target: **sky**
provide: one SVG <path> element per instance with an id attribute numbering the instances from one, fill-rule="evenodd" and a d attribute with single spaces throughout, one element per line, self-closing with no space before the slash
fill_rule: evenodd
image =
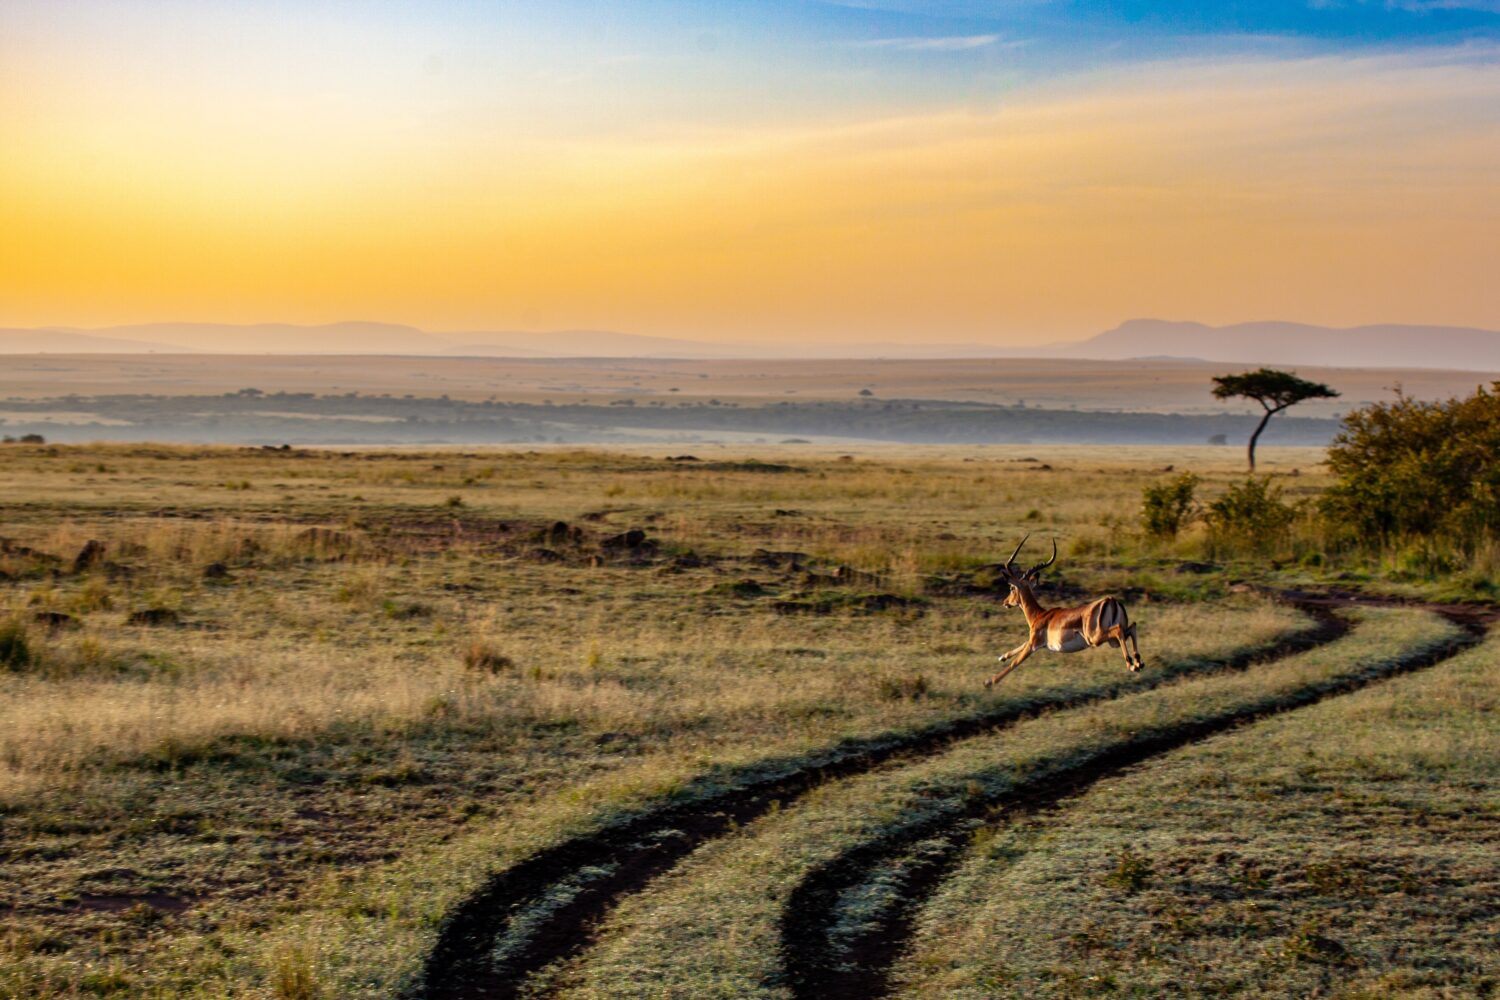
<path id="1" fill-rule="evenodd" d="M 1382 322 L 1500 326 L 1500 0 L 1269 0 L 1253 3 L 1034 0 L 641 2 L 92 0 L 0 1 L 0 326 L 101 326 L 159 321 L 326 323 L 353 318 L 411 324 L 432 331 L 596 329 L 724 341 L 1037 343 L 1086 337 L 1137 315 L 1225 323 L 1274 318 L 1340 326 Z"/>

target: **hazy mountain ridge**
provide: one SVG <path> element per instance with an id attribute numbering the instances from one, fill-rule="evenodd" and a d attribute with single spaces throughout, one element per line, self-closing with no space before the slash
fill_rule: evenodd
<path id="1" fill-rule="evenodd" d="M 70 354 L 117 353 L 156 353 L 189 352 L 189 348 L 161 343 L 135 340 L 119 337 L 98 335 L 65 329 L 32 329 L 0 328 L 0 354 L 32 354 L 47 353 Z"/>
<path id="2" fill-rule="evenodd" d="M 1500 371 L 1500 332 L 1462 327 L 1387 324 L 1334 328 L 1279 321 L 1261 321 L 1214 327 L 1199 323 L 1136 318 L 1067 349 L 1070 355 L 1104 360 L 1175 357 L 1248 364 L 1312 365 L 1344 367 L 1411 367 L 1487 371 Z"/>
<path id="3" fill-rule="evenodd" d="M 1072 358 L 1102 360 L 1178 358 L 1237 364 L 1304 365 L 1375 368 L 1425 368 L 1500 372 L 1500 332 L 1473 328 L 1385 324 L 1340 329 L 1274 320 L 1215 327 L 1193 322 L 1135 318 L 1085 341 L 1014 347 L 966 343 L 922 343 L 788 344 L 719 343 L 600 330 L 428 332 L 409 326 L 356 320 L 322 325 L 264 324 L 151 323 L 90 330 L 72 328 L 0 329 L 0 354 L 77 353 L 370 354 L 381 355 L 540 358 L 825 359 L 846 358 Z"/>
<path id="4" fill-rule="evenodd" d="M 313 326 L 280 323 L 228 324 L 173 322 L 126 325 L 89 330 L 66 327 L 0 329 L 0 353 L 290 353 L 363 353 L 440 354 L 446 342 L 413 327 L 373 322 L 347 321 Z M 212 338 L 213 350 L 202 347 L 202 338 Z"/>
<path id="5" fill-rule="evenodd" d="M 81 353 L 208 352 L 201 345 L 209 337 L 216 346 L 210 353 L 241 354 L 366 354 L 538 358 L 637 358 L 750 359 L 872 357 L 912 358 L 1037 356 L 1039 349 L 976 344 L 908 344 L 883 342 L 818 345 L 720 343 L 600 330 L 427 332 L 411 326 L 359 321 L 321 325 L 267 324 L 156 323 L 113 327 L 87 331 L 72 328 L 0 329 L 0 353 Z"/>
<path id="6" fill-rule="evenodd" d="M 575 329 L 541 332 L 509 331 L 450 332 L 436 335 L 454 344 L 442 352 L 449 355 L 493 357 L 660 357 L 727 358 L 762 356 L 754 345 L 728 343 L 720 344 L 673 338 L 598 330 Z"/>

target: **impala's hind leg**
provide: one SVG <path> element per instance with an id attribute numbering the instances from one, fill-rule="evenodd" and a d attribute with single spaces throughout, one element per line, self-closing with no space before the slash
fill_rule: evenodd
<path id="1" fill-rule="evenodd" d="M 1116 646 L 1121 649 L 1125 664 L 1130 671 L 1135 672 L 1138 668 L 1132 658 L 1128 639 L 1129 631 L 1117 625 L 1111 627 L 1106 634 L 1106 641 L 1112 646 Z"/>
<path id="2" fill-rule="evenodd" d="M 1133 655 L 1133 664 L 1129 667 L 1133 671 L 1139 671 L 1145 666 L 1140 653 L 1136 636 L 1136 626 L 1132 622 L 1125 631 L 1125 635 L 1128 637 L 1130 650 Z"/>

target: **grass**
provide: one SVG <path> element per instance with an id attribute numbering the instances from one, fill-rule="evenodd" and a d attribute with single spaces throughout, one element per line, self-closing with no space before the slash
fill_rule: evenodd
<path id="1" fill-rule="evenodd" d="M 849 849 L 945 814 L 959 815 L 966 806 L 1138 738 L 1142 733 L 1179 725 L 1360 673 L 1398 650 L 1420 648 L 1452 638 L 1453 626 L 1423 612 L 1379 611 L 1346 639 L 1255 671 L 1193 678 L 1107 703 L 1043 717 L 994 735 L 965 740 L 937 757 L 825 787 L 794 810 L 774 814 L 736 836 L 712 844 L 651 889 L 624 902 L 604 927 L 602 943 L 573 969 L 558 970 L 569 997 L 652 996 L 788 997 L 781 963 L 778 928 L 794 888 L 814 869 Z M 878 868 L 842 909 L 849 923 L 834 929 L 834 937 L 851 937 L 900 877 Z"/>
<path id="2" fill-rule="evenodd" d="M 1496 753 L 1491 724 L 1500 702 L 1499 642 L 1492 640 L 1436 668 L 1207 742 L 1093 790 L 1061 813 L 1001 832 L 974 853 L 925 914 L 917 947 L 904 966 L 908 996 L 1023 997 L 1098 995 L 1417 997 L 1489 996 L 1500 984 L 1494 948 Z"/>
<path id="3" fill-rule="evenodd" d="M 960 585 L 979 565 L 1002 557 L 1024 529 L 1063 538 L 1057 578 L 1081 590 L 1121 589 L 1140 624 L 1149 677 L 1273 638 L 1299 622 L 1291 611 L 1231 590 L 1233 570 L 1203 575 L 1130 535 L 1130 508 L 1159 466 L 1214 452 L 1048 454 L 1054 471 L 1021 473 L 1015 449 L 826 454 L 681 464 L 619 451 L 309 451 L 122 445 L 10 447 L 0 547 L 0 977 L 0 996 L 387 997 L 411 980 L 444 912 L 493 872 L 547 845 L 628 815 L 828 753 L 846 739 L 870 739 L 1061 692 L 1108 691 L 1134 681 L 1105 653 L 1035 658 L 991 694 L 979 687 L 997 653 L 1020 640 L 1021 620 Z M 657 546 L 647 554 L 602 551 L 599 540 L 638 527 Z M 1316 486 L 1315 455 L 1269 450 L 1267 460 L 1305 467 L 1297 487 Z M 1201 469 L 1206 483 L 1230 483 L 1238 473 L 1232 456 Z"/>

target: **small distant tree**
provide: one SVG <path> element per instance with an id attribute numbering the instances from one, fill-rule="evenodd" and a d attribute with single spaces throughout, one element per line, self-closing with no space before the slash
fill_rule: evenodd
<path id="1" fill-rule="evenodd" d="M 1249 469 L 1253 472 L 1255 468 L 1255 450 L 1258 439 L 1272 416 L 1306 399 L 1339 397 L 1339 393 L 1326 385 L 1301 378 L 1290 372 L 1262 368 L 1255 371 L 1235 375 L 1215 376 L 1213 394 L 1220 399 L 1239 397 L 1253 399 L 1263 406 L 1265 413 L 1249 439 L 1248 450 Z"/>

